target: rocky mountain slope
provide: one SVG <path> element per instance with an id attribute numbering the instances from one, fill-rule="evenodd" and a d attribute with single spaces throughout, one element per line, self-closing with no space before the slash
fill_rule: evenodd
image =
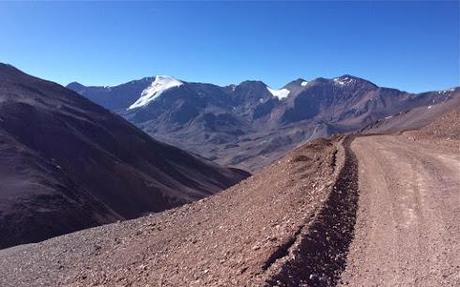
<path id="1" fill-rule="evenodd" d="M 154 137 L 178 146 L 189 151 L 203 155 L 219 163 L 241 167 L 250 170 L 256 170 L 278 158 L 289 150 L 311 139 L 330 136 L 334 134 L 359 130 L 378 120 L 422 106 L 428 106 L 446 101 L 453 96 L 454 90 L 413 94 L 393 89 L 383 88 L 363 79 L 347 75 L 331 79 L 320 78 L 310 81 L 300 79 L 290 82 L 280 89 L 274 89 L 259 81 L 246 81 L 239 84 L 222 87 L 210 84 L 184 82 L 165 76 L 161 76 L 134 81 L 114 87 L 86 87 L 77 83 L 71 83 L 68 87 L 90 99 L 118 113 Z"/>
<path id="2" fill-rule="evenodd" d="M 279 161 L 224 192 L 178 208 L 149 216 L 90 229 L 54 238 L 37 244 L 17 247 L 0 251 L 0 285 L 5 286 L 28 286 L 32 284 L 43 286 L 143 286 L 150 284 L 161 286 L 274 286 L 275 281 L 283 282 L 287 280 L 285 266 L 294 266 L 307 258 L 312 265 L 312 269 L 289 275 L 298 276 L 297 281 L 319 282 L 319 277 L 309 277 L 327 270 L 332 280 L 333 268 L 328 260 L 322 260 L 324 255 L 329 254 L 331 260 L 343 257 L 342 248 L 335 251 L 315 249 L 316 256 L 302 256 L 314 242 L 320 243 L 326 236 L 333 242 L 339 240 L 341 245 L 346 242 L 346 236 L 338 235 L 350 230 L 356 193 L 335 182 L 343 170 L 345 155 L 339 141 L 317 140 L 309 145 L 300 147 Z M 334 220 L 331 216 L 343 210 L 341 225 L 337 227 L 337 233 L 325 233 Z M 318 238 L 309 237 L 307 232 L 316 229 Z M 338 198 L 337 190 L 344 190 Z M 299 284 L 278 286 L 303 286 Z"/>
<path id="3" fill-rule="evenodd" d="M 98 227 L 54 238 L 40 243 L 0 250 L 0 286 L 144 286 L 148 285 L 171 286 L 363 286 L 376 285 L 415 286 L 458 286 L 460 282 L 458 275 L 459 257 L 459 202 L 458 191 L 460 186 L 459 117 L 458 108 L 453 107 L 419 129 L 398 134 L 362 136 L 317 140 L 293 150 L 280 160 L 225 191 L 181 207 L 137 219 Z"/>
<path id="4" fill-rule="evenodd" d="M 362 132 L 367 134 L 376 133 L 392 133 L 420 129 L 435 121 L 438 121 L 441 116 L 451 111 L 460 110 L 460 87 L 452 90 L 451 94 L 449 96 L 445 101 L 437 102 L 407 110 L 394 115 L 383 118 L 374 122 L 362 129 Z M 443 132 L 441 128 L 439 132 Z"/>
<path id="5" fill-rule="evenodd" d="M 8 65 L 0 64 L 0 242 L 0 248 L 22 243 L 35 242 L 53 236 L 118 220 L 136 217 L 152 211 L 160 211 L 202 198 L 233 185 L 249 175 L 241 170 L 224 168 L 171 146 L 158 142 L 123 119 L 70 90 L 51 82 L 32 77 Z"/>

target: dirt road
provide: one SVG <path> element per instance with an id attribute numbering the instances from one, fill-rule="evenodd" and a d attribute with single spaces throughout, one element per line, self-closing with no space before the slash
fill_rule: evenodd
<path id="1" fill-rule="evenodd" d="M 351 147 L 357 157 L 359 164 L 359 181 L 360 197 L 354 238 L 347 257 L 347 266 L 342 275 L 342 285 L 347 286 L 460 286 L 460 153 L 456 150 L 443 149 L 438 146 L 414 142 L 403 136 L 371 136 L 356 138 Z"/>
<path id="2" fill-rule="evenodd" d="M 401 286 L 460 286 L 460 154 L 458 149 L 424 140 L 411 140 L 409 136 L 370 136 L 355 138 L 349 150 L 349 138 L 342 142 L 320 140 L 295 150 L 279 161 L 239 184 L 214 196 L 175 209 L 129 221 L 107 225 L 54 238 L 40 243 L 20 246 L 0 251 L 0 286 L 65 286 L 69 287 L 92 286 L 277 286 L 281 287 L 318 286 Z"/>

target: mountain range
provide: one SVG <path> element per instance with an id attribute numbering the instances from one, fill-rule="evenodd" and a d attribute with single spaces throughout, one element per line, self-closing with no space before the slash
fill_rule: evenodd
<path id="1" fill-rule="evenodd" d="M 9 65 L 0 64 L 0 242 L 0 248 L 42 240 L 58 235 L 98 225 L 136 217 L 152 212 L 157 212 L 199 199 L 231 186 L 250 175 L 244 171 L 224 167 L 164 143 L 158 142 L 122 118 L 95 104 L 74 92 L 57 84 L 30 76 Z"/>
<path id="2" fill-rule="evenodd" d="M 71 83 L 67 87 L 120 115 L 155 138 L 194 153 L 202 155 L 220 164 L 235 166 L 252 172 L 272 162 L 291 149 L 315 138 L 326 137 L 336 134 L 358 131 L 380 120 L 419 107 L 445 102 L 453 97 L 454 89 L 416 94 L 378 86 L 367 80 L 349 75 L 344 75 L 333 79 L 319 78 L 309 81 L 298 79 L 288 83 L 280 89 L 274 89 L 259 81 L 245 81 L 237 85 L 221 86 L 205 83 L 195 83 L 178 80 L 169 76 L 150 77 L 111 87 L 88 87 L 75 82 Z"/>
<path id="3" fill-rule="evenodd" d="M 54 236 L 94 226 L 165 210 L 202 198 L 224 189 L 249 176 L 247 172 L 230 166 L 255 171 L 277 159 L 293 148 L 318 137 L 329 137 L 334 134 L 361 131 L 366 133 L 385 132 L 417 128 L 430 122 L 454 106 L 452 102 L 459 101 L 459 89 L 414 94 L 377 86 L 371 82 L 348 75 L 333 79 L 295 80 L 280 89 L 273 89 L 259 81 L 248 81 L 224 87 L 210 84 L 185 82 L 169 76 L 158 76 L 131 82 L 114 87 L 86 87 L 77 83 L 68 84 L 68 88 L 30 76 L 9 65 L 0 64 L 0 175 L 2 179 L 2 188 L 0 192 L 0 233 L 5 234 L 0 241 L 0 248 L 18 244 L 38 241 Z"/>
<path id="4" fill-rule="evenodd" d="M 115 87 L 86 87 L 74 82 L 67 88 L 26 74 L 9 65 L 0 64 L 0 250 L 0 274 L 0 286 L 82 286 L 147 285 L 157 281 L 160 286 L 318 286 L 385 284 L 396 278 L 396 285 L 424 282 L 431 286 L 457 286 L 459 282 L 454 269 L 458 264 L 458 211 L 460 128 L 460 88 L 416 94 L 380 87 L 366 80 L 347 75 L 332 79 L 296 80 L 279 89 L 274 89 L 259 81 L 249 81 L 224 87 L 209 84 L 184 82 L 169 76 L 155 76 Z M 235 166 L 255 171 L 253 176 Z"/>

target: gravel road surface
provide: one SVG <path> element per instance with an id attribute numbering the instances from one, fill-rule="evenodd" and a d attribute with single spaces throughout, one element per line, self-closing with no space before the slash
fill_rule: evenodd
<path id="1" fill-rule="evenodd" d="M 356 138 L 351 147 L 359 161 L 359 187 L 360 191 L 359 204 L 355 234 L 347 259 L 347 267 L 342 276 L 342 284 L 346 286 L 460 286 L 460 153 L 455 149 L 448 149 L 426 142 L 422 144 L 402 136 L 373 136 Z"/>

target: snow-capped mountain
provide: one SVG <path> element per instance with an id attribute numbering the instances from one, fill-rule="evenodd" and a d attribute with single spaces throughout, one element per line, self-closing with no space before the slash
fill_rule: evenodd
<path id="1" fill-rule="evenodd" d="M 165 91 L 169 89 L 183 85 L 183 83 L 170 76 L 156 76 L 154 81 L 147 88 L 143 90 L 139 98 L 133 104 L 128 107 L 128 109 L 133 109 L 143 107 L 147 105 L 154 100 L 160 96 Z"/>
<path id="2" fill-rule="evenodd" d="M 235 165 L 250 170 L 254 170 L 270 162 L 298 144 L 319 137 L 329 136 L 335 133 L 358 130 L 380 119 L 420 106 L 433 104 L 445 101 L 453 96 L 454 91 L 413 94 L 393 89 L 379 87 L 370 81 L 349 75 L 344 75 L 333 79 L 320 78 L 309 80 L 299 78 L 279 88 L 273 88 L 260 81 L 245 81 L 239 84 L 222 87 L 217 85 L 202 83 L 192 83 L 170 77 L 160 77 L 146 78 L 113 87 L 86 87 L 72 83 L 69 87 L 92 100 L 118 113 L 154 137 L 207 157 L 220 163 Z"/>
<path id="3" fill-rule="evenodd" d="M 98 225 L 140 216 L 150 212 L 162 211 L 206 196 L 224 189 L 248 176 L 246 172 L 220 166 L 172 146 L 157 141 L 120 117 L 74 92 L 59 85 L 27 75 L 11 66 L 0 63 L 0 249 L 13 245 L 40 241 L 50 237 Z M 113 96 L 114 89 L 101 87 L 94 89 L 102 95 Z M 128 87 L 141 92 L 139 86 L 152 84 L 141 79 L 141 83 L 129 83 Z M 83 88 L 74 83 L 73 87 Z"/>

